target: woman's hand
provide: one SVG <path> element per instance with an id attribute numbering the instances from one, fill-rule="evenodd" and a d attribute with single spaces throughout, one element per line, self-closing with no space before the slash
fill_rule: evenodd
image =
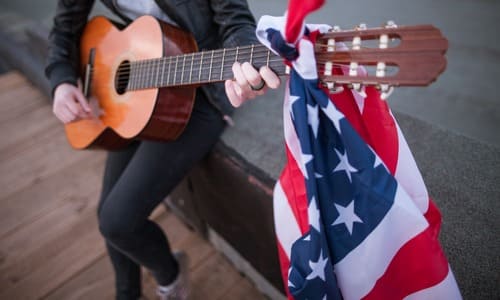
<path id="1" fill-rule="evenodd" d="M 66 124 L 80 118 L 89 118 L 92 116 L 91 109 L 88 103 L 83 94 L 79 88 L 71 84 L 67 83 L 62 83 L 56 87 L 54 94 L 53 111 L 57 118 L 62 122 Z"/>
<path id="2" fill-rule="evenodd" d="M 280 79 L 269 67 L 265 66 L 258 71 L 248 62 L 242 64 L 235 62 L 232 67 L 235 80 L 227 80 L 225 83 L 225 87 L 226 93 L 232 105 L 238 107 L 246 101 L 254 98 L 265 93 L 268 87 L 274 89 L 278 88 L 280 84 Z"/>

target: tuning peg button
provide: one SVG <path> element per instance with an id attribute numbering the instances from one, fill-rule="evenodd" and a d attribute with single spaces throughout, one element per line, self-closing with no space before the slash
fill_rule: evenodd
<path id="1" fill-rule="evenodd" d="M 367 29 L 367 25 L 365 23 L 361 23 L 354 29 L 359 30 L 365 30 Z"/>
<path id="2" fill-rule="evenodd" d="M 396 28 L 398 27 L 396 23 L 392 20 L 390 20 L 388 21 L 384 24 L 385 29 L 386 28 Z"/>

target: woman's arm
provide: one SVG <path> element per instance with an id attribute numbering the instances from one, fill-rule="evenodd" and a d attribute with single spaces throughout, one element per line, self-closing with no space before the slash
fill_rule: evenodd
<path id="1" fill-rule="evenodd" d="M 50 82 L 53 93 L 57 86 L 63 83 L 69 83 L 76 86 L 78 77 L 79 55 L 79 40 L 91 9 L 95 0 L 75 0 L 71 1 L 65 0 L 59 0 L 54 19 L 54 23 L 49 36 L 49 48 L 46 68 L 45 73 Z"/>
<path id="2" fill-rule="evenodd" d="M 220 29 L 219 33 L 223 41 L 223 47 L 233 47 L 259 43 L 254 32 L 256 27 L 254 18 L 250 11 L 246 0 L 212 0 L 211 4 L 214 15 L 214 22 L 218 24 Z M 254 98 L 265 93 L 268 87 L 275 89 L 279 87 L 280 83 L 279 77 L 266 66 L 262 67 L 258 71 L 248 62 L 241 64 L 236 62 L 233 66 L 233 71 L 235 80 L 226 80 L 225 85 L 226 93 L 232 105 L 238 107 L 246 101 Z"/>
<path id="3" fill-rule="evenodd" d="M 49 49 L 46 70 L 45 68 L 46 75 L 50 82 L 53 93 L 53 111 L 56 116 L 61 122 L 66 123 L 70 122 L 78 118 L 85 118 L 90 116 L 91 109 L 81 91 L 77 86 L 79 62 L 79 40 L 94 2 L 93 0 L 88 1 L 76 0 L 71 1 L 63 0 L 59 0 L 54 20 L 54 24 L 49 36 Z"/>

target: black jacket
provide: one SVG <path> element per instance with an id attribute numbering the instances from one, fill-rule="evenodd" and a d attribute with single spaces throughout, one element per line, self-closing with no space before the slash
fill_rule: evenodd
<path id="1" fill-rule="evenodd" d="M 207 50 L 240 46 L 258 42 L 255 36 L 255 21 L 248 7 L 246 0 L 155 0 L 159 7 L 182 28 L 192 33 L 197 41 L 199 50 Z M 45 72 L 51 84 L 52 90 L 58 85 L 65 82 L 76 84 L 79 72 L 79 57 L 78 46 L 81 34 L 95 0 L 59 0 L 54 21 L 54 25 L 49 37 L 49 51 L 47 65 Z M 232 109 L 225 94 L 223 84 L 211 84 L 202 87 L 203 92 L 210 102 L 214 104 L 224 114 L 230 113 Z M 100 0 L 127 24 L 132 21 L 118 12 L 115 0 Z"/>

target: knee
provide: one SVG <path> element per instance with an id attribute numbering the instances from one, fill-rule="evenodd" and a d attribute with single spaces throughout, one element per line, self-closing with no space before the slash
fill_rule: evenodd
<path id="1" fill-rule="evenodd" d="M 129 234 L 130 230 L 130 223 L 126 222 L 126 218 L 122 218 L 118 215 L 105 209 L 100 209 L 98 213 L 98 218 L 99 230 L 104 238 L 110 241 L 117 241 L 125 239 Z"/>

